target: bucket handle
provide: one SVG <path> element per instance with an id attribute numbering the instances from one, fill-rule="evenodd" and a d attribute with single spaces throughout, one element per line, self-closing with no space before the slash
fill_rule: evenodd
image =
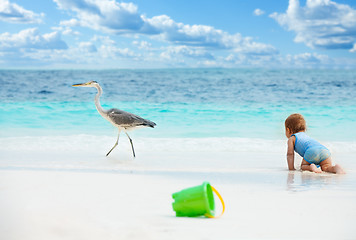
<path id="1" fill-rule="evenodd" d="M 222 216 L 224 214 L 225 210 L 225 204 L 222 197 L 219 193 L 215 188 L 211 186 L 212 191 L 218 196 L 221 202 L 222 206 L 222 212 L 219 214 L 221 215 L 215 216 L 209 214 L 205 214 L 206 217 L 211 218 L 218 218 Z"/>

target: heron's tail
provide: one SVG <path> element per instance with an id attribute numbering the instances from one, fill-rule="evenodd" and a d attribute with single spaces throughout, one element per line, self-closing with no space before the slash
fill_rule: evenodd
<path id="1" fill-rule="evenodd" d="M 144 125 L 148 127 L 154 128 L 156 125 L 157 124 L 149 120 L 145 120 L 147 121 L 142 125 Z"/>

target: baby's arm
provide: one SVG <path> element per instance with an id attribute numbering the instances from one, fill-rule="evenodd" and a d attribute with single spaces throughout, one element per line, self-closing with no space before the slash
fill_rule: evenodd
<path id="1" fill-rule="evenodd" d="M 288 141 L 287 157 L 288 169 L 291 170 L 295 170 L 294 163 L 294 148 L 295 140 L 295 136 L 293 136 L 289 138 Z"/>

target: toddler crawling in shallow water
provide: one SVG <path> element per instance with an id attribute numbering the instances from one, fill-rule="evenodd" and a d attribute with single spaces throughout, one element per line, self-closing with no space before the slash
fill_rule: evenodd
<path id="1" fill-rule="evenodd" d="M 301 169 L 311 171 L 316 173 L 320 173 L 323 171 L 334 173 L 345 173 L 343 169 L 337 164 L 333 166 L 332 164 L 330 151 L 324 146 L 317 141 L 311 138 L 305 133 L 306 127 L 306 122 L 301 114 L 291 114 L 285 121 L 285 133 L 288 140 L 287 161 L 289 170 L 295 170 L 294 165 L 294 152 L 296 152 L 303 158 L 301 166 Z M 320 170 L 319 165 L 321 168 Z"/>

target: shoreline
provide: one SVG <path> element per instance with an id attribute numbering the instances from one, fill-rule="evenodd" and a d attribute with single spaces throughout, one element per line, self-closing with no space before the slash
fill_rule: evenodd
<path id="1" fill-rule="evenodd" d="M 248 138 L 149 138 L 137 137 L 133 139 L 136 154 L 136 158 L 132 158 L 132 150 L 128 140 L 124 135 L 120 139 L 118 147 L 107 157 L 105 155 L 112 146 L 115 138 L 108 136 L 102 136 L 79 134 L 81 135 L 57 136 L 35 136 L 0 138 L 0 168 L 8 167 L 47 168 L 80 169 L 149 170 L 201 170 L 205 169 L 210 170 L 228 171 L 240 169 L 286 169 L 286 140 L 275 140 Z M 350 142 L 320 142 L 331 150 L 333 163 L 337 163 L 349 169 L 356 169 L 356 162 L 352 159 L 356 152 L 356 141 Z M 301 158 L 296 155 L 295 166 L 300 166 Z"/>

